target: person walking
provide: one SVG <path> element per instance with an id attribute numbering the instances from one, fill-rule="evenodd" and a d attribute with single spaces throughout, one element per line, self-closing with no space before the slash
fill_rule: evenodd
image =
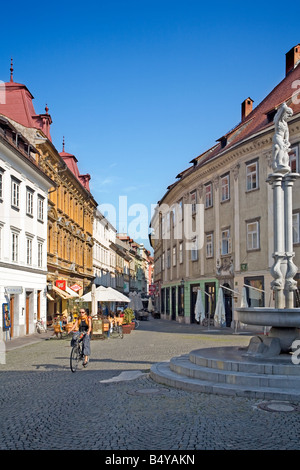
<path id="1" fill-rule="evenodd" d="M 92 322 L 91 317 L 87 315 L 86 311 L 84 308 L 80 308 L 79 314 L 80 314 L 79 318 L 77 318 L 70 332 L 74 330 L 78 331 L 81 333 L 85 333 L 84 337 L 83 338 L 83 348 L 84 360 L 83 365 L 86 366 L 88 362 L 89 358 L 91 354 L 90 341 L 91 332 L 92 328 Z"/>

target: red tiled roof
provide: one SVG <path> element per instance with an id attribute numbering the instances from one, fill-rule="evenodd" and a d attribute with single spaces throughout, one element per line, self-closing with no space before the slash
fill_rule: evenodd
<path id="1" fill-rule="evenodd" d="M 223 137 L 227 138 L 227 144 L 223 149 L 221 142 L 208 151 L 192 160 L 194 162 L 196 159 L 202 165 L 216 156 L 220 153 L 230 148 L 257 133 L 273 125 L 273 121 L 269 122 L 267 115 L 270 111 L 275 110 L 284 102 L 287 102 L 288 106 L 293 109 L 294 114 L 300 113 L 300 96 L 298 95 L 297 99 L 292 99 L 294 93 L 299 89 L 299 84 L 295 89 L 295 82 L 300 80 L 300 66 L 298 66 L 290 72 L 271 92 L 246 118 L 233 129 L 223 136 Z"/>
<path id="2" fill-rule="evenodd" d="M 180 181 L 183 178 L 198 168 L 204 165 L 211 160 L 215 158 L 247 139 L 273 125 L 273 118 L 270 122 L 268 119 L 268 113 L 276 110 L 282 103 L 286 102 L 289 107 L 293 109 L 294 115 L 300 113 L 300 64 L 293 69 L 286 76 L 248 116 L 241 122 L 217 141 L 212 147 L 190 161 L 193 165 L 180 172 L 176 177 L 179 180 L 168 186 L 167 191 L 158 203 L 159 205 L 166 196 Z M 222 146 L 222 138 L 226 139 L 226 145 Z"/>
<path id="3" fill-rule="evenodd" d="M 11 81 L 4 83 L 5 99 L 5 103 L 0 103 L 0 113 L 18 123 L 22 124 L 25 127 L 41 129 L 50 141 L 51 139 L 50 130 L 50 126 L 52 122 L 51 116 L 48 114 L 48 110 L 46 107 L 46 113 L 42 114 L 36 114 L 33 104 L 33 96 L 25 85 Z"/>
<path id="4" fill-rule="evenodd" d="M 64 151 L 60 153 L 60 155 L 70 170 L 80 182 L 84 188 L 90 192 L 89 182 L 91 178 L 89 174 L 87 174 L 83 175 L 79 173 L 79 170 L 77 164 L 78 160 L 75 156 L 71 154 Z"/>

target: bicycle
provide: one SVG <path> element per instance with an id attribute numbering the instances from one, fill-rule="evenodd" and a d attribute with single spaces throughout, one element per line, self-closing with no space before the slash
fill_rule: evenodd
<path id="1" fill-rule="evenodd" d="M 134 318 L 133 321 L 135 324 L 135 329 L 139 328 L 140 324 L 140 321 L 138 319 Z"/>
<path id="2" fill-rule="evenodd" d="M 115 338 L 120 337 L 122 340 L 123 336 L 123 329 L 121 324 L 114 324 L 110 330 L 109 337 L 110 338 Z"/>
<path id="3" fill-rule="evenodd" d="M 47 331 L 47 329 L 43 321 L 44 320 L 37 320 L 36 325 L 36 329 L 39 334 L 44 333 L 48 332 Z"/>
<path id="4" fill-rule="evenodd" d="M 75 333 L 72 339 L 73 345 L 70 356 L 70 368 L 73 373 L 74 373 L 78 370 L 80 370 L 88 364 L 84 365 L 83 343 L 83 339 L 86 333 Z"/>

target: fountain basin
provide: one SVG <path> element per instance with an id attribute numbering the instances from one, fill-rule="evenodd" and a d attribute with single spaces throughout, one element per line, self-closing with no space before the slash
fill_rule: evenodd
<path id="1" fill-rule="evenodd" d="M 300 328 L 300 308 L 286 309 L 278 309 L 267 307 L 251 307 L 247 308 L 237 308 L 238 316 L 240 322 L 251 325 L 267 326 L 283 328 Z"/>

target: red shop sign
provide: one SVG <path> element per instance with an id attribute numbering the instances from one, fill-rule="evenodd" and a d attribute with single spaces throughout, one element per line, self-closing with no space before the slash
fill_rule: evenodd
<path id="1" fill-rule="evenodd" d="M 81 288 L 82 287 L 76 284 L 75 284 L 72 286 L 69 287 L 76 292 L 80 290 Z"/>
<path id="2" fill-rule="evenodd" d="M 66 280 L 56 280 L 55 284 L 56 286 L 57 287 L 62 290 L 66 290 Z"/>

